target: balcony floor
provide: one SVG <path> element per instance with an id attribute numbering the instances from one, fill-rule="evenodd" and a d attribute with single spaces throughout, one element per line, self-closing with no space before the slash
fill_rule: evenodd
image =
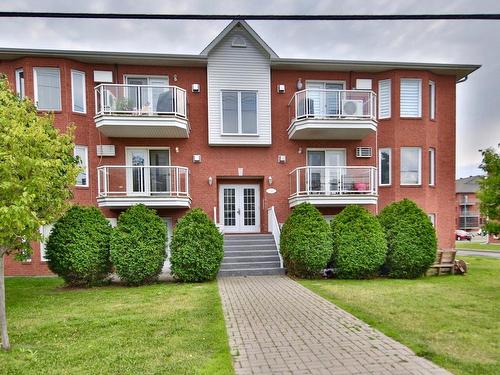
<path id="1" fill-rule="evenodd" d="M 189 138 L 189 128 L 188 119 L 174 115 L 144 116 L 122 115 L 102 115 L 94 117 L 97 129 L 101 131 L 106 137 L 141 138 Z"/>
<path id="2" fill-rule="evenodd" d="M 377 122 L 371 119 L 328 118 L 324 118 L 304 117 L 306 118 L 295 119 L 292 123 L 288 130 L 289 139 L 298 140 L 322 140 L 326 139 L 335 140 L 359 140 L 364 138 L 370 134 L 375 133 L 377 128 Z"/>
<path id="3" fill-rule="evenodd" d="M 370 205 L 377 204 L 378 196 L 373 194 L 340 194 L 336 195 L 314 194 L 309 194 L 307 195 L 297 195 L 289 198 L 289 206 L 292 207 L 302 203 L 309 203 L 318 207 L 329 207 L 344 206 L 352 204 L 363 205 Z"/>
<path id="4" fill-rule="evenodd" d="M 191 204 L 191 198 L 188 196 L 116 196 L 111 197 L 98 197 L 97 202 L 99 207 L 116 208 L 126 208 L 138 204 L 143 204 L 148 207 L 155 208 L 190 208 Z"/>

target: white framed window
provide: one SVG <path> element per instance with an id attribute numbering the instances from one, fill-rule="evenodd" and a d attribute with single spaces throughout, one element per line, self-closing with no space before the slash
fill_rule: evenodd
<path id="1" fill-rule="evenodd" d="M 436 214 L 434 213 L 428 213 L 427 215 L 433 226 L 434 227 L 435 227 L 436 221 Z"/>
<path id="2" fill-rule="evenodd" d="M 392 181 L 392 171 L 391 173 L 392 165 L 392 153 L 391 148 L 380 148 L 379 151 L 379 186 L 387 186 L 391 185 Z"/>
<path id="3" fill-rule="evenodd" d="M 53 227 L 53 224 L 48 224 L 41 226 L 39 230 L 41 235 L 42 235 L 42 238 L 40 242 L 40 258 L 42 262 L 45 262 L 49 260 L 46 257 L 46 243 L 49 237 Z"/>
<path id="4" fill-rule="evenodd" d="M 71 78 L 72 100 L 72 108 L 73 112 L 82 113 L 86 113 L 86 92 L 85 77 L 85 73 L 80 71 L 75 70 L 71 70 Z"/>
<path id="5" fill-rule="evenodd" d="M 429 153 L 429 185 L 431 186 L 435 186 L 435 166 L 436 162 L 435 157 L 436 151 L 435 153 L 435 148 L 429 148 L 428 155 Z"/>
<path id="6" fill-rule="evenodd" d="M 245 91 L 223 90 L 221 92 L 222 124 L 222 134 L 239 135 L 257 135 L 257 91 Z"/>
<path id="7" fill-rule="evenodd" d="M 379 111 L 378 115 L 379 119 L 391 118 L 391 82 L 390 78 L 385 80 L 378 81 L 378 89 L 379 107 Z"/>
<path id="8" fill-rule="evenodd" d="M 57 68 L 34 68 L 34 90 L 35 104 L 39 110 L 46 110 L 57 111 L 61 110 L 61 89 L 60 70 Z"/>
<path id="9" fill-rule="evenodd" d="M 431 120 L 434 120 L 436 115 L 436 86 L 434 81 L 429 81 L 429 116 Z"/>
<path id="10" fill-rule="evenodd" d="M 15 70 L 15 76 L 16 92 L 17 94 L 22 100 L 25 96 L 25 89 L 24 70 L 21 68 Z"/>
<path id="11" fill-rule="evenodd" d="M 421 167 L 422 151 L 420 147 L 401 147 L 400 154 L 400 181 L 401 185 L 421 185 Z"/>
<path id="12" fill-rule="evenodd" d="M 409 118 L 417 118 L 422 116 L 422 95 L 421 90 L 422 83 L 421 79 L 406 78 L 402 78 L 400 82 L 400 117 Z"/>
<path id="13" fill-rule="evenodd" d="M 78 158 L 79 165 L 83 170 L 79 173 L 77 177 L 76 186 L 85 187 L 89 187 L 88 174 L 88 146 L 75 145 L 74 152 L 74 156 Z"/>

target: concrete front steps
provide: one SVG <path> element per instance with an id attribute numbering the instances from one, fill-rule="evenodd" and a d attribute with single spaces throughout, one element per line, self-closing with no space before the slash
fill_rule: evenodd
<path id="1" fill-rule="evenodd" d="M 277 248 L 272 234 L 235 234 L 233 235 L 224 235 L 224 258 L 218 276 L 248 276 L 271 275 L 281 275 L 285 273 L 284 269 L 280 267 L 280 261 Z"/>

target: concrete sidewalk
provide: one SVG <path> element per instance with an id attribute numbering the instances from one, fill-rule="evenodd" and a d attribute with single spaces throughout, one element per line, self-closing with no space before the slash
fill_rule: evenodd
<path id="1" fill-rule="evenodd" d="M 285 276 L 256 276 L 252 277 L 219 277 L 218 282 L 235 370 L 237 374 L 384 374 L 449 374 L 448 372 L 429 361 L 414 354 L 410 349 L 377 331 L 358 319 Z"/>

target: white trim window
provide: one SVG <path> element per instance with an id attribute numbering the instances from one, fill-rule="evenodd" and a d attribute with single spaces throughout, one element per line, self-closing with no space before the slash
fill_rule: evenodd
<path id="1" fill-rule="evenodd" d="M 257 135 L 257 106 L 258 100 L 257 95 L 257 91 L 246 91 L 225 90 L 221 91 L 222 130 L 222 134 L 227 135 Z"/>
<path id="2" fill-rule="evenodd" d="M 15 75 L 16 93 L 21 100 L 25 97 L 25 87 L 24 70 L 21 68 L 17 69 L 16 68 Z"/>
<path id="3" fill-rule="evenodd" d="M 40 252 L 40 258 L 42 262 L 45 262 L 49 260 L 46 257 L 46 248 L 45 250 L 46 243 L 50 235 L 53 228 L 53 224 L 47 224 L 42 226 L 41 226 L 39 230 L 41 235 L 42 235 L 42 238 L 40 242 L 40 248 L 39 246 Z"/>
<path id="4" fill-rule="evenodd" d="M 392 181 L 392 153 L 391 148 L 379 148 L 379 186 L 387 186 L 391 185 Z"/>
<path id="5" fill-rule="evenodd" d="M 75 145 L 74 152 L 74 156 L 78 158 L 79 166 L 84 170 L 79 173 L 77 177 L 76 186 L 83 187 L 89 187 L 88 174 L 88 146 Z"/>
<path id="6" fill-rule="evenodd" d="M 75 70 L 71 70 L 71 80 L 72 102 L 72 108 L 73 112 L 80 113 L 86 113 L 86 96 L 85 73 L 80 71 Z"/>
<path id="7" fill-rule="evenodd" d="M 379 119 L 385 119 L 391 117 L 391 79 L 386 79 L 378 82 L 378 89 L 379 107 L 379 111 L 378 115 Z"/>
<path id="8" fill-rule="evenodd" d="M 429 153 L 429 186 L 435 186 L 435 166 L 436 162 L 435 157 L 436 151 L 435 153 L 435 148 L 429 148 L 428 155 Z"/>
<path id="9" fill-rule="evenodd" d="M 434 228 L 435 228 L 436 224 L 436 214 L 434 213 L 428 213 L 427 215 L 430 221 Z"/>
<path id="10" fill-rule="evenodd" d="M 436 116 L 436 85 L 434 81 L 429 81 L 429 116 L 431 120 L 435 120 Z"/>
<path id="11" fill-rule="evenodd" d="M 422 79 L 406 78 L 402 78 L 400 82 L 400 117 L 405 118 L 418 118 L 422 116 Z"/>
<path id="12" fill-rule="evenodd" d="M 35 103 L 38 110 L 61 111 L 61 89 L 60 70 L 57 68 L 34 68 L 34 91 Z"/>
<path id="13" fill-rule="evenodd" d="M 422 157 L 422 149 L 419 147 L 401 147 L 400 154 L 400 181 L 401 185 L 421 185 Z"/>

